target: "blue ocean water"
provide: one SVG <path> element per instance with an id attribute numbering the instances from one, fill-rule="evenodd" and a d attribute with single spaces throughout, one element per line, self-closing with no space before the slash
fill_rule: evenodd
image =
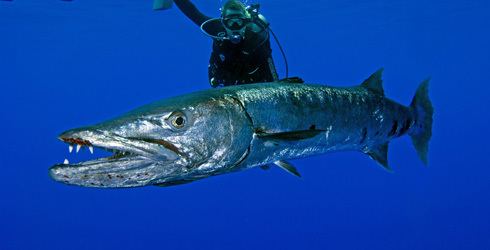
<path id="1" fill-rule="evenodd" d="M 390 144 L 389 159 L 395 173 L 386 172 L 366 156 L 357 152 L 335 153 L 292 161 L 304 177 L 300 180 L 276 168 L 266 171 L 257 169 L 209 178 L 186 185 L 164 188 L 152 187 L 116 190 L 91 189 L 63 185 L 48 178 L 48 168 L 68 156 L 67 146 L 55 138 L 63 130 L 101 121 L 152 101 L 207 88 L 207 64 L 212 42 L 175 8 L 167 11 L 151 11 L 152 1 L 77 0 L 72 2 L 56 1 L 13 0 L 0 2 L 0 134 L 0 249 L 490 249 L 490 167 L 489 124 L 490 2 L 481 0 L 467 1 L 443 0 L 338 0 L 322 1 L 262 0 L 261 10 L 271 23 L 287 54 L 291 75 L 301 76 L 308 82 L 345 86 L 356 85 L 379 68 L 385 67 L 384 86 L 387 97 L 404 104 L 409 103 L 419 83 L 428 76 L 432 77 L 430 94 L 435 110 L 433 136 L 430 144 L 429 167 L 423 167 L 408 137 L 397 139 Z M 194 1 L 204 13 L 217 16 L 220 1 Z M 273 47 L 279 73 L 284 75 L 284 65 L 277 47 Z"/>

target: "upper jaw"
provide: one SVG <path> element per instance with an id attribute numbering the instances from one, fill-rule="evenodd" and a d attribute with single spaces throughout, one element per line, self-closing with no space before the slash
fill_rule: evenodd
<path id="1" fill-rule="evenodd" d="M 173 161 L 180 157 L 179 152 L 171 143 L 155 143 L 150 140 L 135 138 L 128 138 L 120 136 L 110 132 L 94 129 L 95 130 L 87 129 L 82 130 L 80 129 L 76 129 L 67 131 L 60 135 L 59 139 L 73 147 L 74 145 L 78 150 L 85 146 L 89 148 L 92 153 L 94 147 L 96 147 L 115 152 L 129 153 L 133 155 L 137 155 L 157 161 Z M 157 140 L 160 141 L 166 142 L 163 140 Z"/>

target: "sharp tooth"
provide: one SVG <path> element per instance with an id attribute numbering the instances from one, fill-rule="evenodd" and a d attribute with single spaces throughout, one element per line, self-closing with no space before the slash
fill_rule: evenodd
<path id="1" fill-rule="evenodd" d="M 93 147 L 93 146 L 89 146 L 89 150 L 92 155 L 94 150 Z"/>
<path id="2" fill-rule="evenodd" d="M 69 153 L 72 153 L 73 149 L 73 145 L 69 145 Z"/>
<path id="3" fill-rule="evenodd" d="M 81 147 L 81 145 L 77 144 L 76 149 L 76 153 L 78 153 Z"/>
<path id="4" fill-rule="evenodd" d="M 68 159 L 65 159 L 63 163 L 63 164 L 67 165 L 65 164 L 69 164 L 69 163 Z"/>

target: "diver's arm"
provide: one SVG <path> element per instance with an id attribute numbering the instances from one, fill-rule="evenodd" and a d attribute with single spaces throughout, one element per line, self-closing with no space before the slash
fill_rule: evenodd
<path id="1" fill-rule="evenodd" d="M 194 4 L 188 0 L 174 0 L 174 2 L 177 6 L 187 17 L 193 21 L 196 25 L 201 26 L 202 24 L 203 23 L 211 18 L 207 16 L 200 12 Z"/>

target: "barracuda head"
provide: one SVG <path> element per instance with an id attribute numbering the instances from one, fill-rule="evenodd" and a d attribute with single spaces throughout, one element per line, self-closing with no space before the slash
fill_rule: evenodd
<path id="1" fill-rule="evenodd" d="M 195 180 L 232 171 L 247 156 L 252 134 L 250 121 L 238 100 L 215 91 L 205 91 L 157 102 L 143 107 L 117 118 L 92 126 L 69 130 L 60 135 L 59 139 L 73 147 L 88 147 L 92 151 L 94 147 L 114 152 L 114 156 L 72 164 L 57 164 L 50 169 L 50 174 L 53 179 L 68 184 L 92 187 L 108 187 L 112 188 L 157 185 L 165 186 L 185 183 Z"/>

